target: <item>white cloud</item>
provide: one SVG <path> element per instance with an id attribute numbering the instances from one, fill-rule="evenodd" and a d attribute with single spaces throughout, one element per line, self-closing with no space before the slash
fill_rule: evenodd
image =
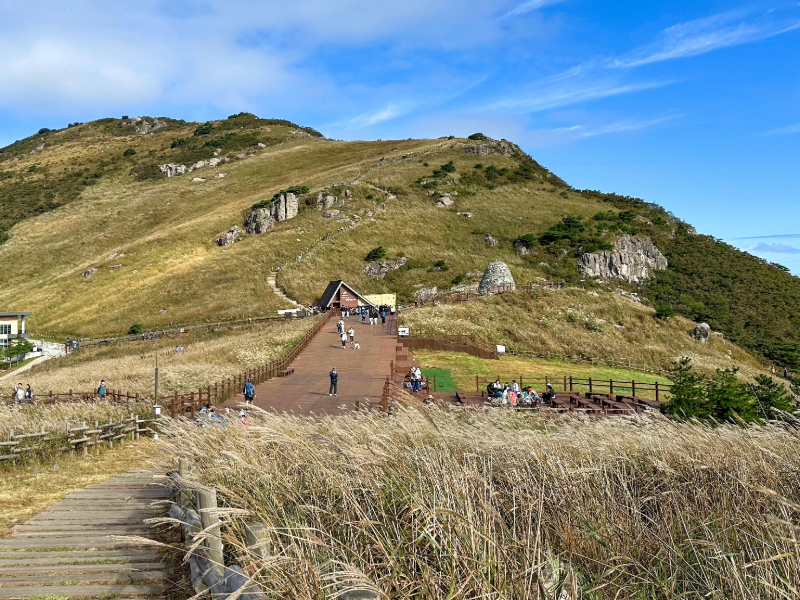
<path id="1" fill-rule="evenodd" d="M 528 0 L 518 5 L 514 8 L 503 14 L 501 18 L 506 18 L 514 16 L 518 16 L 523 14 L 537 10 L 544 7 L 565 1 L 563 0 Z"/>
<path id="2" fill-rule="evenodd" d="M 769 244 L 761 243 L 752 249 L 753 252 L 784 253 L 789 254 L 800 254 L 800 249 L 784 244 L 777 243 Z"/>
<path id="3" fill-rule="evenodd" d="M 639 131 L 652 128 L 669 121 L 679 118 L 684 115 L 670 114 L 652 119 L 640 120 L 627 119 L 601 124 L 592 124 L 588 125 L 578 124 L 566 127 L 534 130 L 525 134 L 526 138 L 535 146 L 547 146 L 599 136 Z"/>
<path id="4" fill-rule="evenodd" d="M 657 41 L 650 45 L 635 51 L 627 57 L 610 61 L 609 66 L 630 68 L 673 59 L 695 56 L 723 48 L 735 46 L 775 36 L 800 28 L 800 10 L 795 6 L 783 10 L 775 9 L 759 14 L 753 15 L 752 10 L 744 9 L 727 12 L 671 26 L 662 32 Z"/>
<path id="5" fill-rule="evenodd" d="M 347 123 L 350 127 L 357 128 L 367 127 L 390 120 L 394 119 L 409 112 L 414 106 L 414 102 L 408 102 L 404 103 L 389 103 L 384 107 L 376 111 L 371 111 L 357 116 L 349 120 Z"/>
<path id="6" fill-rule="evenodd" d="M 800 133 L 800 123 L 790 125 L 778 128 L 765 132 L 760 135 L 764 136 L 781 135 Z"/>
<path id="7" fill-rule="evenodd" d="M 584 86 L 572 85 L 548 89 L 537 89 L 529 90 L 524 96 L 510 97 L 490 104 L 487 108 L 530 113 L 539 112 L 573 104 L 661 87 L 673 83 L 673 81 L 653 81 L 640 83 L 620 84 L 614 82 L 592 83 Z"/>

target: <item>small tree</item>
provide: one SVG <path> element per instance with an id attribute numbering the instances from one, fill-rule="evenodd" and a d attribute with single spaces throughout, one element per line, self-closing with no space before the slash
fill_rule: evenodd
<path id="1" fill-rule="evenodd" d="M 379 261 L 387 256 L 387 251 L 381 246 L 372 249 L 366 256 L 364 260 L 370 262 L 375 261 Z"/>
<path id="2" fill-rule="evenodd" d="M 793 410 L 795 406 L 794 399 L 788 390 L 770 377 L 762 374 L 756 377 L 756 385 L 751 386 L 752 395 L 756 398 L 758 405 L 758 410 L 767 418 L 773 417 L 777 411 L 789 412 Z"/>
<path id="3" fill-rule="evenodd" d="M 8 347 L 3 352 L 3 356 L 11 360 L 20 360 L 28 353 L 32 351 L 33 345 L 30 341 L 24 338 L 16 338 L 10 341 Z"/>
<path id="4" fill-rule="evenodd" d="M 707 393 L 708 400 L 713 408 L 713 416 L 720 420 L 731 420 L 735 412 L 744 421 L 754 421 L 758 416 L 758 411 L 756 403 L 750 392 L 747 385 L 737 379 L 738 368 L 727 368 L 723 370 L 718 369 L 708 384 Z"/>
<path id="5" fill-rule="evenodd" d="M 135 155 L 136 153 L 135 149 L 131 148 L 129 148 L 125 150 L 123 154 L 124 157 L 129 157 Z"/>
<path id="6" fill-rule="evenodd" d="M 477 141 L 485 139 L 487 137 L 482 133 L 478 132 L 472 134 L 468 136 L 468 139 Z"/>
<path id="7" fill-rule="evenodd" d="M 711 414 L 711 408 L 707 399 L 703 384 L 706 376 L 696 374 L 691 364 L 691 359 L 684 357 L 673 364 L 673 373 L 672 377 L 673 383 L 671 388 L 672 400 L 666 408 L 667 412 L 681 418 L 691 418 L 695 417 L 704 420 L 709 418 Z"/>

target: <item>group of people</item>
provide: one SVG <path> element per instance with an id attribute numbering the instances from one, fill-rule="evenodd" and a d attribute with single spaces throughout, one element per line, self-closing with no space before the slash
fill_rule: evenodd
<path id="1" fill-rule="evenodd" d="M 502 405 L 534 407 L 541 403 L 545 403 L 555 398 L 555 391 L 551 384 L 546 385 L 546 390 L 541 396 L 530 386 L 522 387 L 514 380 L 510 383 L 501 383 L 499 378 L 494 382 L 490 383 L 487 387 L 487 394 L 489 399 L 494 403 Z"/>
<path id="2" fill-rule="evenodd" d="M 415 393 L 419 393 L 420 389 L 421 389 L 423 376 L 421 370 L 418 366 L 411 368 L 409 375 L 412 391 Z"/>
<path id="3" fill-rule="evenodd" d="M 20 381 L 12 392 L 12 398 L 15 403 L 19 403 L 33 400 L 34 394 L 30 384 L 24 387 Z"/>
<path id="4" fill-rule="evenodd" d="M 342 349 L 346 349 L 348 340 L 348 337 L 352 348 L 357 350 L 360 349 L 360 344 L 355 341 L 355 332 L 352 326 L 347 330 L 345 330 L 346 325 L 343 319 L 340 319 L 337 324 L 337 332 L 341 339 Z"/>
<path id="5" fill-rule="evenodd" d="M 198 412 L 194 420 L 196 424 L 203 428 L 216 426 L 225 427 L 233 418 L 230 408 L 225 408 L 225 415 L 222 414 L 212 406 L 208 405 L 204 405 Z M 235 413 L 238 418 L 238 422 L 241 426 L 245 426 L 249 424 L 247 415 L 243 408 Z"/>

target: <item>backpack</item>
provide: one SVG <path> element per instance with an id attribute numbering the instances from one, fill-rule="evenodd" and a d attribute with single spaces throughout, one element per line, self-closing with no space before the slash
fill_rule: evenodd
<path id="1" fill-rule="evenodd" d="M 254 395 L 254 387 L 252 383 L 248 382 L 245 386 L 245 395 L 250 396 Z"/>

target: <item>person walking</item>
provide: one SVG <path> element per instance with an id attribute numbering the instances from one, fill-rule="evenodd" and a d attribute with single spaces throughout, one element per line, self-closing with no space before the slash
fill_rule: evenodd
<path id="1" fill-rule="evenodd" d="M 366 321 L 366 310 L 362 308 L 361 311 L 361 319 L 362 323 L 365 323 Z"/>
<path id="2" fill-rule="evenodd" d="M 101 400 L 105 400 L 107 392 L 107 388 L 106 384 L 104 380 L 101 380 L 97 389 L 97 395 L 99 395 Z"/>
<path id="3" fill-rule="evenodd" d="M 351 327 L 348 331 L 350 342 L 352 345 L 354 342 L 354 330 L 351 325 Z"/>
<path id="4" fill-rule="evenodd" d="M 385 324 L 386 320 L 386 312 L 385 310 L 386 309 L 382 310 L 380 314 L 381 314 L 382 324 Z"/>
<path id="5" fill-rule="evenodd" d="M 330 381 L 329 396 L 337 396 L 338 378 L 338 373 L 335 366 L 329 373 Z"/>
<path id="6" fill-rule="evenodd" d="M 243 388 L 243 393 L 245 398 L 246 404 L 252 404 L 255 397 L 255 387 L 251 379 L 248 379 Z"/>
<path id="7" fill-rule="evenodd" d="M 346 349 L 347 337 L 347 333 L 344 331 L 342 331 L 341 336 L 342 349 Z"/>

